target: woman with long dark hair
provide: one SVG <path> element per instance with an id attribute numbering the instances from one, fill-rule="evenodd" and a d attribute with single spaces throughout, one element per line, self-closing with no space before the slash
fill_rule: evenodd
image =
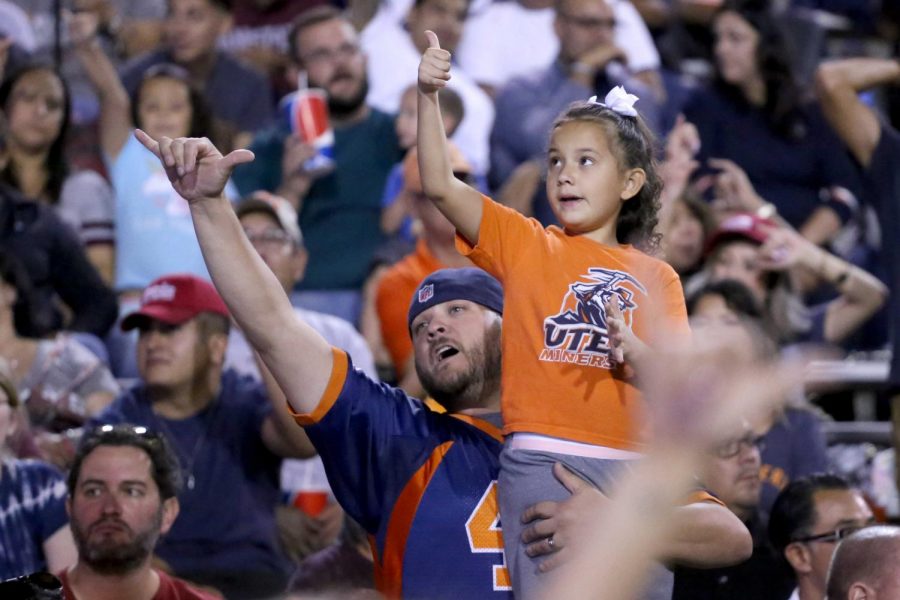
<path id="1" fill-rule="evenodd" d="M 743 169 L 758 192 L 756 205 L 731 207 L 745 211 L 759 211 L 770 218 L 776 212 L 805 237 L 816 243 L 828 242 L 852 215 L 858 183 L 856 170 L 840 142 L 823 117 L 817 102 L 803 93 L 797 82 L 790 60 L 791 53 L 780 20 L 773 14 L 764 0 L 728 0 L 714 20 L 716 78 L 710 87 L 699 90 L 687 105 L 685 115 L 698 129 L 702 141 L 698 158 L 703 166 L 728 173 L 727 165 L 709 159 L 728 159 Z"/>
<path id="2" fill-rule="evenodd" d="M 7 162 L 0 170 L 0 180 L 18 190 L 27 198 L 54 206 L 58 213 L 79 235 L 89 258 L 106 282 L 111 281 L 113 264 L 113 200 L 111 188 L 99 174 L 91 170 L 71 171 L 65 157 L 66 134 L 69 126 L 70 94 L 65 81 L 55 69 L 45 63 L 28 63 L 9 74 L 0 86 L 0 107 L 7 117 Z"/>

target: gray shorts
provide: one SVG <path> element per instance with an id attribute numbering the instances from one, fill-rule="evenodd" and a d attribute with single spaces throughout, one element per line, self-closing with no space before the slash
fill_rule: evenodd
<path id="1" fill-rule="evenodd" d="M 608 460 L 533 450 L 511 449 L 508 437 L 500 458 L 501 467 L 498 485 L 499 501 L 506 559 L 512 580 L 515 599 L 526 599 L 538 596 L 540 575 L 537 569 L 542 559 L 527 556 L 521 536 L 525 526 L 521 521 L 521 517 L 527 507 L 542 501 L 564 501 L 572 494 L 553 476 L 552 467 L 558 461 L 606 494 L 612 489 L 619 478 L 629 471 L 634 461 L 628 460 Z M 639 597 L 645 600 L 670 600 L 672 592 L 673 573 L 661 565 L 656 565 L 646 592 Z"/>

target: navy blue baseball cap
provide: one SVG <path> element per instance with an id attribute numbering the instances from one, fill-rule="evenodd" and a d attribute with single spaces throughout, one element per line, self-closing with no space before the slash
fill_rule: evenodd
<path id="1" fill-rule="evenodd" d="M 454 300 L 468 300 L 481 305 L 500 314 L 503 312 L 503 290 L 501 284 L 493 277 L 479 268 L 463 268 L 438 270 L 425 278 L 414 293 L 408 313 L 408 329 L 416 317 L 425 310 L 435 305 Z"/>

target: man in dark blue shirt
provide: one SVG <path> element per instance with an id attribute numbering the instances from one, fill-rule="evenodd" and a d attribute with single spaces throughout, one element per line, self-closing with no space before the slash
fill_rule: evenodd
<path id="1" fill-rule="evenodd" d="M 250 148 L 260 159 L 234 170 L 234 182 L 244 195 L 262 189 L 275 192 L 289 200 L 297 210 L 310 260 L 303 280 L 297 284 L 297 304 L 306 309 L 335 315 L 353 323 L 357 323 L 361 305 L 360 291 L 369 272 L 375 251 L 384 241 L 380 223 L 382 193 L 390 170 L 402 157 L 392 117 L 365 104 L 368 85 L 365 55 L 359 47 L 358 35 L 349 20 L 333 7 L 318 7 L 304 13 L 295 21 L 288 39 L 295 67 L 306 72 L 310 87 L 324 89 L 327 99 L 331 126 L 334 132 L 334 169 L 314 176 L 303 166 L 316 150 L 296 133 L 289 133 L 286 121 L 257 135 Z"/>
<path id="2" fill-rule="evenodd" d="M 290 567 L 278 544 L 274 510 L 280 499 L 278 474 L 282 457 L 308 457 L 314 453 L 305 435 L 287 413 L 283 395 L 273 386 L 268 397 L 262 386 L 223 368 L 229 325 L 228 310 L 210 283 L 192 275 L 172 275 L 156 280 L 144 290 L 140 309 L 123 319 L 122 328 L 139 330 L 137 350 L 141 383 L 124 394 L 93 420 L 94 424 L 123 423 L 140 424 L 167 437 L 180 461 L 185 485 L 178 497 L 181 509 L 179 518 L 157 547 L 156 553 L 173 568 L 175 574 L 194 582 L 215 587 L 229 598 L 260 598 L 280 593 L 286 585 Z"/>

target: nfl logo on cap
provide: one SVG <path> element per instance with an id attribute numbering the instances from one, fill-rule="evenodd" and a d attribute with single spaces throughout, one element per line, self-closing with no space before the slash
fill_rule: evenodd
<path id="1" fill-rule="evenodd" d="M 433 297 L 434 293 L 434 287 L 432 283 L 421 288 L 418 293 L 418 302 L 422 303 L 426 302 Z"/>

